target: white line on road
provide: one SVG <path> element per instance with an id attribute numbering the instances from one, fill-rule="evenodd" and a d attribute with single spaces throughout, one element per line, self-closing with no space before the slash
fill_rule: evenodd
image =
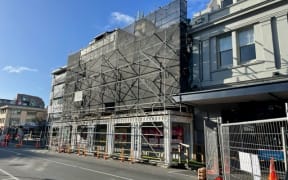
<path id="1" fill-rule="evenodd" d="M 181 174 L 181 172 L 184 172 L 188 170 L 177 170 L 175 171 L 170 171 L 167 173 L 171 174 L 175 174 L 189 177 L 193 177 L 195 176 L 185 174 Z"/>
<path id="2" fill-rule="evenodd" d="M 119 176 L 113 174 L 107 173 L 101 171 L 97 171 L 92 169 L 86 168 L 79 166 L 72 165 L 60 162 L 47 159 L 43 158 L 39 158 L 50 162 L 51 162 L 67 166 L 69 167 L 78 168 L 83 170 L 92 172 L 105 175 L 108 176 L 110 176 L 122 179 L 129 180 L 133 180 L 133 179 L 125 177 Z"/>
<path id="3" fill-rule="evenodd" d="M 91 169 L 82 167 L 81 166 L 77 166 L 64 163 L 56 161 L 50 160 L 45 158 L 41 158 L 37 157 L 39 159 L 40 159 L 54 163 L 64 165 L 70 167 L 76 168 L 87 171 L 93 172 L 98 174 L 102 174 L 108 176 L 115 177 L 120 179 L 129 180 L 133 180 L 133 179 L 125 177 L 119 176 L 112 174 L 104 172 Z M 4 151 L 9 152 L 19 155 L 20 155 L 22 154 L 15 151 L 0 149 L 1 152 L 1 150 Z M 17 180 L 19 179 L 14 179 Z"/>
<path id="4" fill-rule="evenodd" d="M 1 172 L 10 177 L 11 178 L 1 179 L 4 180 L 19 180 L 19 179 L 6 171 L 5 171 L 2 169 L 0 169 Z"/>

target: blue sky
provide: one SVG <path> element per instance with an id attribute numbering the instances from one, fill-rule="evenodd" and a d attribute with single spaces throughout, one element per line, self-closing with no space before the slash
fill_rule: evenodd
<path id="1" fill-rule="evenodd" d="M 122 27 L 133 21 L 138 11 L 143 11 L 146 15 L 161 6 L 168 4 L 172 0 L 107 0 L 103 1 L 97 0 L 0 0 L 0 99 L 14 99 L 17 93 L 29 94 L 41 97 L 47 107 L 49 100 L 49 95 L 51 88 L 51 71 L 66 64 L 68 55 L 86 46 L 99 33 L 119 27 Z M 193 13 L 205 8 L 209 0 L 188 0 L 188 12 L 190 18 Z"/>

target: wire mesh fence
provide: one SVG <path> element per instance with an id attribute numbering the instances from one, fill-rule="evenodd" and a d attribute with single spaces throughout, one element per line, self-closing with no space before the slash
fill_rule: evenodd
<path id="1" fill-rule="evenodd" d="M 274 119 L 254 121 L 236 123 L 222 124 L 221 127 L 220 134 L 222 142 L 221 147 L 222 148 L 223 176 L 227 179 L 267 179 L 269 173 L 269 168 L 272 160 L 274 163 L 276 173 L 279 179 L 284 179 L 287 171 L 287 138 L 288 122 L 286 118 L 282 118 L 278 119 Z"/>

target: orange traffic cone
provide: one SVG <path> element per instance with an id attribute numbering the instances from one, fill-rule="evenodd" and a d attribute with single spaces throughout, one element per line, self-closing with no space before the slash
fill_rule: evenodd
<path id="1" fill-rule="evenodd" d="M 268 180 L 278 180 L 278 176 L 277 176 L 275 168 L 274 160 L 272 157 L 270 160 L 270 169 L 269 167 L 270 170 L 268 178 Z"/>
<path id="2" fill-rule="evenodd" d="M 222 180 L 224 179 L 220 176 L 218 176 L 213 180 Z"/>

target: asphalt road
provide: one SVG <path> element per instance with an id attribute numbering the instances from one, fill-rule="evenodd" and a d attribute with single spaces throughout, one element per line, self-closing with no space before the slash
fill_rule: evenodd
<path id="1" fill-rule="evenodd" d="M 90 156 L 84 157 L 73 154 L 61 154 L 45 150 L 37 150 L 29 148 L 0 147 L 0 180 L 75 180 L 193 180 L 198 178 L 193 171 L 189 170 L 165 168 L 141 164 L 131 164 L 128 162 L 121 162 L 117 160 L 108 160 L 98 159 Z"/>

